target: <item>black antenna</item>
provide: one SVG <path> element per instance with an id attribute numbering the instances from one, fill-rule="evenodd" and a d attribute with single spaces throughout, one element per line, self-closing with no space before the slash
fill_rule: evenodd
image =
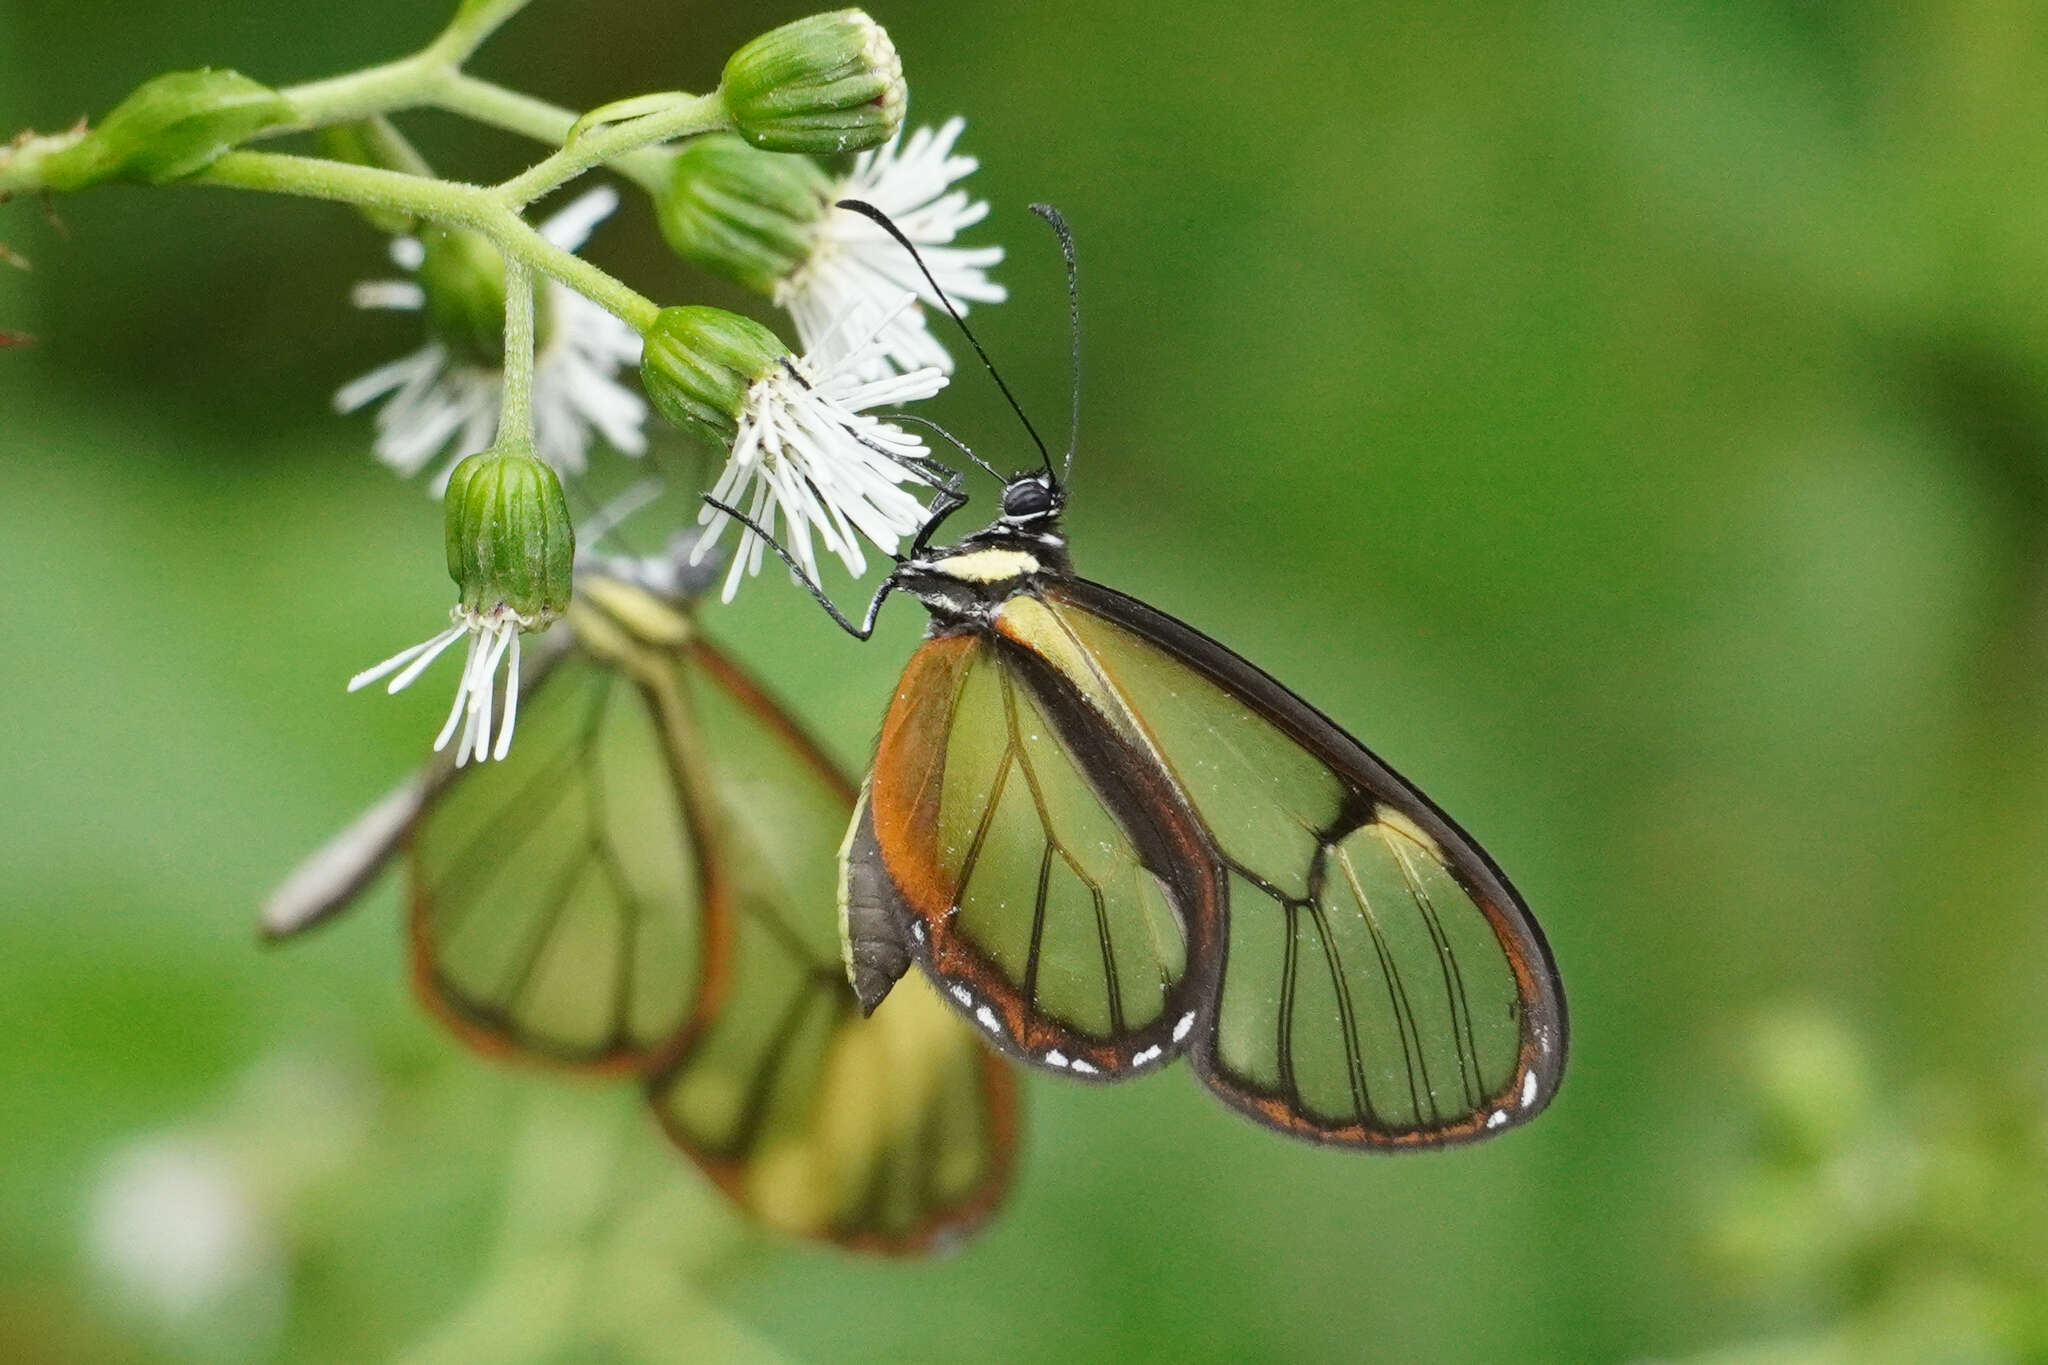
<path id="1" fill-rule="evenodd" d="M 1006 482 L 1005 476 L 938 423 L 922 416 L 899 411 L 887 413 L 891 421 L 912 423 L 930 430 L 957 449 L 974 464 L 999 482 Z"/>
<path id="2" fill-rule="evenodd" d="M 856 199 L 843 199 L 835 206 L 857 213 L 875 223 L 908 252 L 940 303 L 961 331 L 1017 416 L 1040 453 L 1047 475 L 1053 475 L 1053 468 L 1047 448 L 1011 390 L 980 343 L 935 278 L 915 245 L 887 215 L 872 204 Z"/>
<path id="3" fill-rule="evenodd" d="M 1070 369 L 1071 383 L 1069 440 L 1063 463 L 1061 483 L 1065 484 L 1070 477 L 1072 461 L 1077 450 L 1080 424 L 1081 360 L 1081 335 L 1077 256 L 1072 232 L 1063 216 L 1051 204 L 1035 203 L 1029 206 L 1030 210 L 1049 224 L 1058 237 L 1065 263 L 1070 307 Z"/>

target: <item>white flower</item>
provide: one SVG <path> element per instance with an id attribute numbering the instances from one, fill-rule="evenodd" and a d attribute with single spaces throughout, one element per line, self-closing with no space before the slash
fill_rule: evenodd
<path id="1" fill-rule="evenodd" d="M 458 767 L 470 760 L 505 759 L 512 741 L 517 711 L 520 665 L 520 634 L 543 625 L 541 621 L 523 616 L 501 604 L 481 613 L 459 605 L 451 610 L 452 626 L 431 638 L 410 647 L 350 679 L 347 691 L 354 692 L 396 671 L 386 690 L 393 695 L 407 686 L 453 644 L 467 635 L 469 647 L 454 703 L 433 748 L 437 752 L 445 748 L 466 716 L 455 759 Z M 494 749 L 490 745 L 496 677 L 502 662 L 506 673 L 502 720 Z"/>
<path id="2" fill-rule="evenodd" d="M 91 1259 L 128 1303 L 172 1323 L 185 1322 L 223 1307 L 238 1294 L 260 1288 L 282 1289 L 278 1253 L 246 1178 L 219 1143 L 197 1134 L 167 1133 L 134 1140 L 107 1159 L 92 1193 L 85 1236 Z"/>
<path id="3" fill-rule="evenodd" d="M 982 220 L 989 205 L 949 186 L 976 170 L 977 159 L 952 153 L 965 121 L 955 116 L 935 132 L 929 126 L 859 156 L 831 198 L 865 200 L 885 212 L 917 247 L 946 295 L 964 315 L 971 302 L 1002 302 L 1007 290 L 988 278 L 986 271 L 1004 258 L 1001 246 L 971 248 L 950 246 L 958 233 Z M 873 221 L 847 210 L 832 210 L 819 225 L 810 256 L 779 284 L 773 300 L 791 314 L 804 348 L 814 350 L 858 305 L 885 306 L 906 290 L 934 309 L 940 302 L 908 253 Z M 904 373 L 930 366 L 950 373 L 951 355 L 930 332 L 922 307 L 898 310 L 881 332 L 880 344 L 864 364 L 869 375 L 891 368 Z"/>
<path id="4" fill-rule="evenodd" d="M 900 374 L 876 374 L 872 363 L 898 319 L 915 304 L 907 292 L 877 321 L 871 309 L 857 308 L 806 357 L 785 359 L 782 368 L 752 383 L 746 391 L 730 458 L 710 496 L 742 512 L 772 535 L 779 515 L 786 529 L 781 539 L 815 585 L 819 580 L 811 533 L 858 578 L 867 566 L 858 540 L 863 537 L 887 554 L 894 554 L 901 537 L 922 527 L 928 510 L 903 484 L 931 484 L 918 466 L 928 455 L 922 439 L 867 413 L 870 409 L 928 398 L 944 387 L 948 376 L 935 366 Z M 721 593 L 725 602 L 733 599 L 743 575 L 758 574 L 766 545 L 760 533 L 745 529 Z M 690 562 L 701 562 L 732 518 L 708 505 L 698 519 L 706 528 L 693 549 Z"/>
<path id="5" fill-rule="evenodd" d="M 620 367 L 638 366 L 641 340 L 633 330 L 603 308 L 558 282 L 548 281 L 543 305 L 545 322 L 535 369 L 532 400 L 536 450 L 565 476 L 582 472 L 593 429 L 624 454 L 644 453 L 645 401 L 613 379 Z M 408 477 L 439 456 L 446 457 L 432 484 L 437 497 L 459 459 L 491 446 L 498 426 L 502 370 L 463 358 L 437 340 L 340 388 L 334 398 L 336 409 L 347 414 L 389 393 L 377 414 L 375 450 L 381 461 Z M 553 244 L 569 251 L 580 247 L 596 224 L 618 207 L 617 191 L 603 186 L 580 197 L 537 229 Z M 359 283 L 352 298 L 360 308 L 420 311 L 426 304 L 424 288 L 415 279 Z M 392 241 L 391 258 L 403 269 L 415 273 L 426 258 L 419 240 L 403 236 Z"/>

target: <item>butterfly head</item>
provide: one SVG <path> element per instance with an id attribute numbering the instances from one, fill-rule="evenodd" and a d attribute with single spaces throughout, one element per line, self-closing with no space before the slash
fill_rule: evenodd
<path id="1" fill-rule="evenodd" d="M 1049 472 L 1033 471 L 1015 476 L 1007 482 L 1001 496 L 1000 526 L 1020 531 L 1035 532 L 1052 530 L 1056 527 L 1065 505 L 1065 493 Z"/>

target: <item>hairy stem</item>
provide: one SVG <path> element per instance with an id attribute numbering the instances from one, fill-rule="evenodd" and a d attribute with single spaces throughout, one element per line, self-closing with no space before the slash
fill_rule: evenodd
<path id="1" fill-rule="evenodd" d="M 412 56 L 342 75 L 286 88 L 278 92 L 289 102 L 297 116 L 293 124 L 276 132 L 301 130 L 388 113 L 431 100 L 431 92 L 453 69 L 433 55 L 432 48 Z"/>
<path id="2" fill-rule="evenodd" d="M 642 333 L 650 327 L 659 311 L 658 305 L 589 262 L 547 241 L 495 192 L 478 186 L 428 179 L 398 172 L 307 157 L 245 151 L 227 154 L 186 182 L 301 196 L 381 210 L 480 231 L 512 262 L 523 264 L 583 294 Z"/>
<path id="3" fill-rule="evenodd" d="M 491 82 L 459 72 L 434 86 L 430 102 L 440 109 L 550 145 L 561 147 L 578 118 L 575 112 Z M 672 155 L 656 147 L 645 147 L 610 157 L 608 165 L 652 194 L 661 192 L 667 183 Z"/>
<path id="4" fill-rule="evenodd" d="M 72 147 L 87 135 L 83 126 L 60 133 L 46 135 L 26 134 L 10 142 L 0 142 L 0 201 L 15 193 L 27 193 L 44 190 L 42 162 L 51 155 Z"/>
<path id="5" fill-rule="evenodd" d="M 527 265 L 508 254 L 506 259 L 505 282 L 506 310 L 499 433 L 530 440 L 532 433 L 532 389 L 535 364 L 535 307 L 532 273 Z"/>
<path id="6" fill-rule="evenodd" d="M 721 97 L 716 94 L 680 99 L 673 108 L 589 130 L 525 172 L 499 186 L 495 192 L 509 207 L 523 206 L 598 165 L 629 152 L 653 146 L 669 139 L 730 128 L 730 120 Z"/>
<path id="7" fill-rule="evenodd" d="M 460 67 L 496 30 L 527 6 L 530 0 L 463 0 L 456 14 L 442 34 L 426 49 L 426 53 L 451 69 Z"/>

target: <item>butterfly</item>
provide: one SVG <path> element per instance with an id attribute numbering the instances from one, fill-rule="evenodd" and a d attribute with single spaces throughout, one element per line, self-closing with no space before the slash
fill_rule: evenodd
<path id="1" fill-rule="evenodd" d="M 1480 1138 L 1534 1117 L 1557 1090 L 1568 1032 L 1562 983 L 1537 921 L 1488 855 L 1430 800 L 1327 717 L 1225 646 L 1137 599 L 1074 575 L 1061 525 L 1065 492 L 1048 470 L 1010 479 L 995 523 L 953 545 L 908 557 L 883 585 L 916 596 L 932 619 L 892 698 L 842 858 L 842 937 L 851 979 L 864 1008 L 876 1008 L 915 961 L 957 1009 L 1009 1055 L 1040 1068 L 1098 1081 L 1132 1076 L 1185 1054 L 1202 1082 L 1234 1109 L 1296 1138 L 1366 1149 L 1424 1148 Z"/>
<path id="2" fill-rule="evenodd" d="M 848 988 L 833 931 L 834 860 L 857 795 L 841 770 L 744 669 L 703 635 L 690 611 L 687 554 L 580 569 L 567 619 L 526 651 L 518 746 L 503 761 L 457 769 L 451 755 L 429 763 L 304 864 L 264 905 L 261 931 L 273 940 L 298 934 L 345 908 L 403 848 L 410 868 L 409 953 L 417 994 L 460 1039 L 484 1052 L 595 1072 L 639 1075 L 660 1128 L 745 1211 L 778 1230 L 862 1249 L 904 1253 L 958 1240 L 984 1222 L 1005 1194 L 1013 1163 L 1019 1103 L 1010 1069 L 926 988 L 870 1016 Z"/>
<path id="3" fill-rule="evenodd" d="M 1043 441 L 911 242 L 873 205 L 842 200 L 904 246 L 1031 436 L 1044 467 L 1006 478 L 996 521 L 949 547 L 929 547 L 937 526 L 966 500 L 949 486 L 856 625 L 763 529 L 754 527 L 844 630 L 865 640 L 891 592 L 917 597 L 931 621 L 891 700 L 841 859 L 842 952 L 862 1008 L 876 1009 L 916 963 L 958 1011 L 1014 1059 L 1068 1076 L 1109 1081 L 1150 1071 L 1183 1054 L 1212 1093 L 1251 1119 L 1303 1140 L 1367 1150 L 1424 1149 L 1483 1138 L 1533 1118 L 1557 1091 L 1569 1032 L 1562 983 L 1540 927 L 1498 866 L 1447 814 L 1327 716 L 1222 644 L 1137 599 L 1074 575 L 1062 522 L 1067 493 Z M 1079 313 L 1073 238 L 1056 210 L 1032 206 L 1058 233 L 1067 264 L 1078 398 Z"/>

